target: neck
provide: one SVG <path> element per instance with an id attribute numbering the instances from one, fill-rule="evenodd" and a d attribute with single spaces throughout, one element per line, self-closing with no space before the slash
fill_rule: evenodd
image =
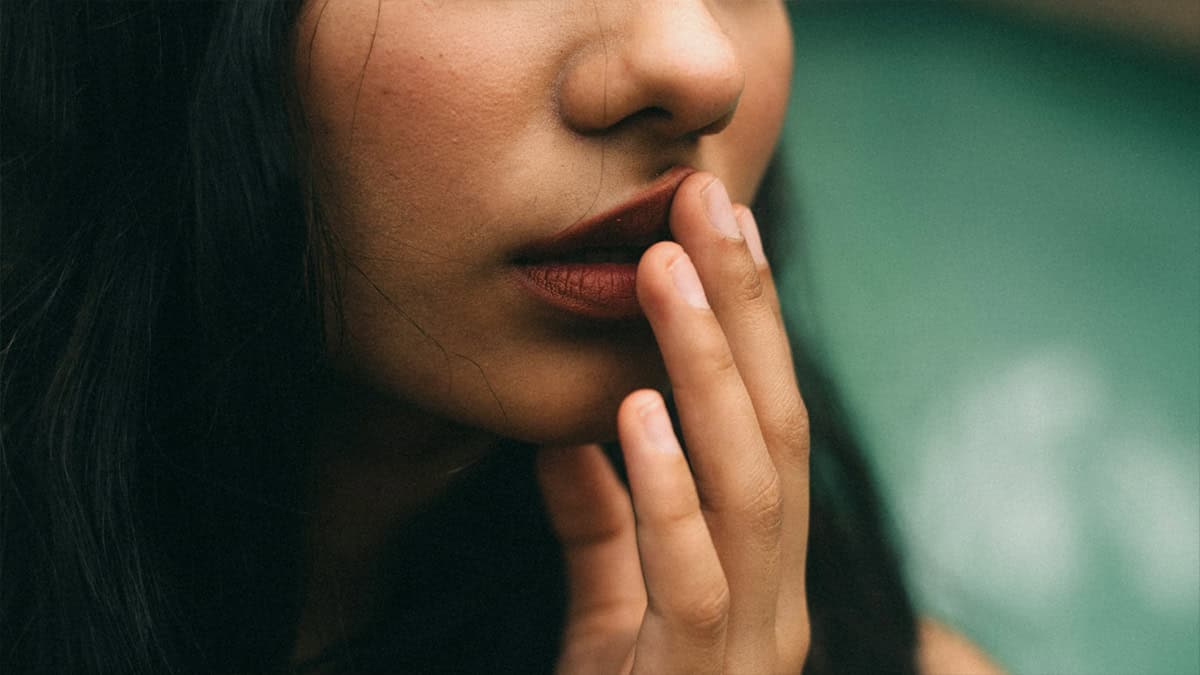
<path id="1" fill-rule="evenodd" d="M 379 571 L 384 546 L 392 533 L 426 504 L 447 489 L 465 469 L 481 459 L 496 442 L 495 437 L 478 430 L 455 425 L 362 388 L 341 384 L 332 386 L 324 398 L 319 419 L 310 487 L 310 515 L 306 535 L 304 596 L 294 655 L 298 662 L 318 655 L 323 649 L 354 634 L 378 610 L 377 601 L 390 595 Z"/>

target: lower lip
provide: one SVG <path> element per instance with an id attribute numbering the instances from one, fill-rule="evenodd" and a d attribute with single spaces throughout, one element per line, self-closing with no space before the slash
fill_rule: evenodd
<path id="1" fill-rule="evenodd" d="M 542 301 L 558 309 L 587 318 L 605 320 L 632 319 L 643 315 L 636 296 L 636 263 L 586 263 L 548 262 L 543 263 L 519 265 L 516 271 L 518 281 Z"/>

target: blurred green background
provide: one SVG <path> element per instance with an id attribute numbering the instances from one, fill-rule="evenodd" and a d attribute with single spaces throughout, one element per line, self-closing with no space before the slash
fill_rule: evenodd
<path id="1" fill-rule="evenodd" d="M 920 609 L 956 625 L 1015 674 L 1200 673 L 1200 60 L 1104 34 L 1043 24 L 966 4 L 789 2 L 797 43 L 797 67 L 784 158 L 803 230 L 781 281 L 793 321 L 826 358 L 867 444 L 893 513 Z"/>

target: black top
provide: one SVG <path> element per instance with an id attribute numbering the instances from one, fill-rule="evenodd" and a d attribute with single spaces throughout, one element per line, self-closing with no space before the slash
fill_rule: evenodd
<path id="1" fill-rule="evenodd" d="M 565 580 L 562 556 L 545 514 L 534 475 L 534 452 L 526 446 L 501 447 L 411 520 L 393 537 L 390 587 L 397 589 L 385 616 L 356 638 L 330 647 L 319 656 L 299 665 L 296 672 L 477 673 L 539 673 L 552 671 L 565 615 Z"/>

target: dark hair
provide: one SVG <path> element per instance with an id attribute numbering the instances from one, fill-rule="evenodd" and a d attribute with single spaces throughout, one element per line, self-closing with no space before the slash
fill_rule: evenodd
<path id="1" fill-rule="evenodd" d="M 287 669 L 299 607 L 303 483 L 314 398 L 323 373 L 325 267 L 333 254 L 318 219 L 306 217 L 303 162 L 289 116 L 291 35 L 301 2 L 66 2 L 8 4 L 0 14 L 0 275 L 0 672 L 118 672 L 275 671 Z M 797 344 L 797 362 L 813 421 L 813 505 L 808 569 L 815 645 L 807 672 L 913 671 L 914 618 L 868 474 L 827 380 Z M 551 606 L 526 627 L 543 635 L 541 652 L 521 655 L 529 663 L 553 656 L 562 599 L 556 548 L 544 528 L 518 551 L 537 571 L 518 586 Z M 324 660 L 361 658 L 396 632 L 421 633 L 421 625 L 382 622 Z M 402 541 L 428 543 L 442 519 L 471 510 L 470 494 L 453 493 L 451 508 L 413 524 Z M 445 638 L 464 646 L 471 631 L 498 627 L 447 619 Z M 537 502 L 515 487 L 511 504 L 538 519 Z M 396 559 L 419 569 L 423 555 L 400 547 Z M 784 182 L 766 186 L 764 198 L 786 196 Z M 784 213 L 782 205 L 763 203 L 759 214 Z M 400 596 L 396 617 L 407 615 Z"/>

